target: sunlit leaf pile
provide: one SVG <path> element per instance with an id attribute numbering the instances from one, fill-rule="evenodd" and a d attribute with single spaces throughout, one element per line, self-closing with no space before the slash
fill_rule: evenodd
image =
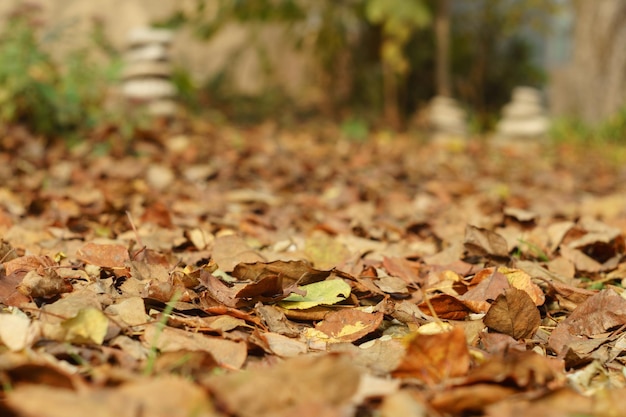
<path id="1" fill-rule="evenodd" d="M 5 131 L 0 142 L 0 379 L 2 386 L 0 414 L 10 416 L 324 416 L 624 416 L 626 344 L 626 256 L 626 165 L 607 152 L 528 142 L 488 143 L 482 139 L 446 143 L 425 141 L 410 135 L 375 134 L 362 143 L 344 139 L 336 128 L 316 125 L 283 131 L 270 124 L 244 129 L 200 123 L 157 134 L 142 133 L 132 142 L 119 141 L 109 131 L 70 150 L 44 144 L 18 130 Z"/>

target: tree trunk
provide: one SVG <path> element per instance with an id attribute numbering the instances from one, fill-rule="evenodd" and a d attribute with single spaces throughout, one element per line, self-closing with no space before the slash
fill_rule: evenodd
<path id="1" fill-rule="evenodd" d="M 391 65 L 383 61 L 382 65 L 383 87 L 383 111 L 386 124 L 392 129 L 396 130 L 400 128 L 400 113 L 398 101 L 398 90 L 397 75 Z"/>
<path id="2" fill-rule="evenodd" d="M 573 59 L 567 67 L 556 71 L 552 74 L 552 105 L 554 113 L 578 117 L 590 124 L 599 124 L 626 105 L 626 23 L 626 0 L 576 0 L 574 4 L 575 18 Z"/>
<path id="3" fill-rule="evenodd" d="M 449 58 L 450 54 L 450 25 L 449 0 L 437 0 L 437 10 L 435 18 L 436 55 L 436 90 L 438 96 L 451 96 L 451 82 Z"/>

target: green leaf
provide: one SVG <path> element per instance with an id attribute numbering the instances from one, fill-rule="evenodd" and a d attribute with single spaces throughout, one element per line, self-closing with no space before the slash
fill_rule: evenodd
<path id="1" fill-rule="evenodd" d="M 350 285 L 341 279 L 333 279 L 310 284 L 299 287 L 300 290 L 306 291 L 306 295 L 292 294 L 287 297 L 280 302 L 278 306 L 288 309 L 306 309 L 321 305 L 331 305 L 344 300 L 349 296 L 351 289 Z"/>

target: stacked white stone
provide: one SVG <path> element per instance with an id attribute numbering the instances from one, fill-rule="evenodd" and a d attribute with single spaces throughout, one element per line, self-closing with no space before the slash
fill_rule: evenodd
<path id="1" fill-rule="evenodd" d="M 507 138 L 529 138 L 534 137 L 539 138 L 545 136 L 549 128 L 549 120 L 545 109 L 542 103 L 541 91 L 531 87 L 517 87 L 513 90 L 512 97 L 512 101 L 504 106 L 502 112 L 502 118 L 496 127 L 497 132 L 499 136 Z"/>
<path id="2" fill-rule="evenodd" d="M 177 106 L 175 100 L 176 90 L 171 80 L 170 46 L 172 41 L 173 35 L 171 31 L 163 29 L 145 28 L 137 28 L 130 33 L 129 40 L 129 48 L 125 56 L 125 68 L 123 74 L 122 94 L 130 101 L 145 104 L 148 113 L 158 116 L 173 116 L 176 112 Z"/>
<path id="3" fill-rule="evenodd" d="M 436 135 L 465 136 L 467 133 L 467 128 L 466 113 L 454 99 L 443 96 L 437 96 L 432 99 L 429 108 L 429 121 L 432 129 Z"/>

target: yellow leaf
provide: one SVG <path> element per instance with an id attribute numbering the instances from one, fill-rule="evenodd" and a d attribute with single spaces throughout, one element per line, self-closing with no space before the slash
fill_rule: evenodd
<path id="1" fill-rule="evenodd" d="M 63 322 L 62 327 L 66 330 L 65 341 L 72 343 L 89 343 L 102 344 L 106 335 L 108 326 L 108 319 L 100 310 L 91 307 L 80 310 L 76 316 Z"/>
<path id="2" fill-rule="evenodd" d="M 518 289 L 526 292 L 537 306 L 542 305 L 545 301 L 545 295 L 539 286 L 532 282 L 531 276 L 523 270 L 504 267 L 499 267 L 497 271 L 505 275 L 510 285 Z"/>

